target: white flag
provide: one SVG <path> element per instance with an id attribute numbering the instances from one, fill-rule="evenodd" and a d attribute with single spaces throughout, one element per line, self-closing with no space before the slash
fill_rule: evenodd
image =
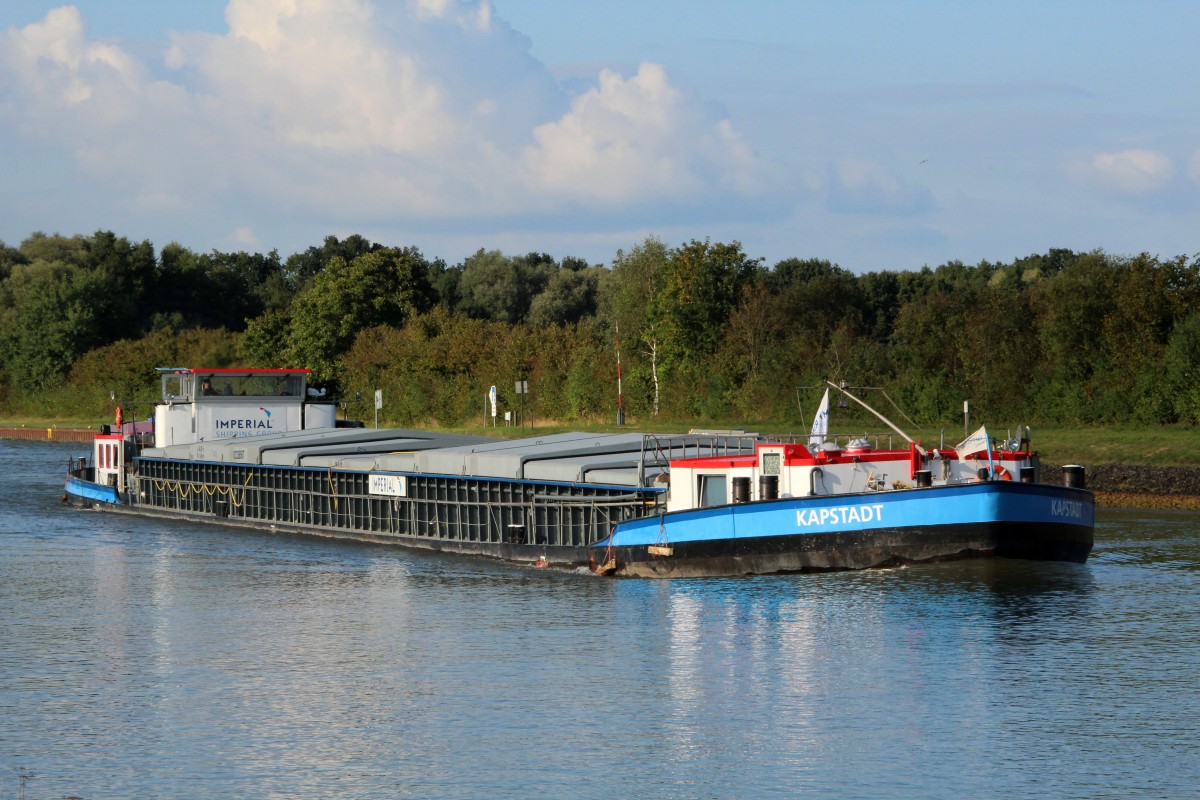
<path id="1" fill-rule="evenodd" d="M 971 455 L 979 452 L 986 451 L 990 452 L 990 440 L 985 426 L 983 426 L 955 447 L 958 458 L 962 460 Z"/>
<path id="2" fill-rule="evenodd" d="M 823 443 L 828 432 L 829 410 L 829 391 L 827 388 L 814 419 L 809 442 L 810 447 L 819 447 Z"/>

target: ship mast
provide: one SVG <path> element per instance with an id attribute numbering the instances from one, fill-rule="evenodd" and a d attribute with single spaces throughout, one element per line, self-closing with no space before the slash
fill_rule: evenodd
<path id="1" fill-rule="evenodd" d="M 915 446 L 922 456 L 927 455 L 927 451 L 900 428 L 871 406 L 864 401 L 853 394 L 843 385 L 836 384 L 831 381 L 826 380 L 825 383 L 843 394 L 863 407 L 907 441 L 911 444 Z"/>

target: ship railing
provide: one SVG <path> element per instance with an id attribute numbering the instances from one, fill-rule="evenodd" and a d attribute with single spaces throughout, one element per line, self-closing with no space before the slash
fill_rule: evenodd
<path id="1" fill-rule="evenodd" d="M 67 474 L 80 479 L 88 481 L 94 481 L 95 475 L 94 467 L 89 466 L 87 457 L 81 456 L 77 459 L 74 457 L 68 457 L 68 467 Z"/>
<path id="2" fill-rule="evenodd" d="M 678 459 L 744 455 L 753 453 L 757 444 L 767 440 L 758 434 L 741 431 L 693 431 L 686 434 L 643 434 L 639 466 L 639 483 L 645 486 L 648 476 L 651 480 L 656 476 L 669 471 L 670 461 Z"/>
<path id="3" fill-rule="evenodd" d="M 676 459 L 732 456 L 752 454 L 758 444 L 809 444 L 811 433 L 762 434 L 740 431 L 692 431 L 686 434 L 644 434 L 639 465 L 640 485 L 646 485 L 647 479 L 669 471 L 670 462 Z M 840 450 L 865 443 L 873 450 L 888 450 L 906 446 L 895 433 L 827 433 L 823 440 Z"/>
<path id="4" fill-rule="evenodd" d="M 827 434 L 823 437 L 826 443 L 831 443 L 838 449 L 845 449 L 866 442 L 872 450 L 879 450 L 906 449 L 909 444 L 895 433 L 871 433 L 861 432 L 859 433 L 847 433 Z M 792 435 L 792 441 L 797 441 L 808 445 L 810 434 L 802 435 Z"/>

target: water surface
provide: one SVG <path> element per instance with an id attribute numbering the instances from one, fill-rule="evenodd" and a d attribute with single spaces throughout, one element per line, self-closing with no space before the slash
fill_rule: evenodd
<path id="1" fill-rule="evenodd" d="M 1200 783 L 1200 515 L 1178 512 L 1102 511 L 1093 558 L 1085 565 L 993 560 L 842 574 L 661 581 L 612 580 L 390 548 L 83 512 L 63 507 L 61 472 L 80 445 L 0 441 L 0 743 L 0 798 L 276 798 L 732 798 L 1191 797 Z"/>

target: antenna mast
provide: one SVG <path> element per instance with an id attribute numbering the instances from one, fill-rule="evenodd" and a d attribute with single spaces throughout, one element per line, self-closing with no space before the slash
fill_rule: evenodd
<path id="1" fill-rule="evenodd" d="M 863 407 L 907 441 L 915 446 L 922 456 L 926 455 L 927 451 L 919 444 L 914 441 L 910 436 L 875 409 L 853 394 L 843 385 L 836 384 L 831 381 L 826 380 L 825 383 L 829 386 L 839 391 Z"/>

